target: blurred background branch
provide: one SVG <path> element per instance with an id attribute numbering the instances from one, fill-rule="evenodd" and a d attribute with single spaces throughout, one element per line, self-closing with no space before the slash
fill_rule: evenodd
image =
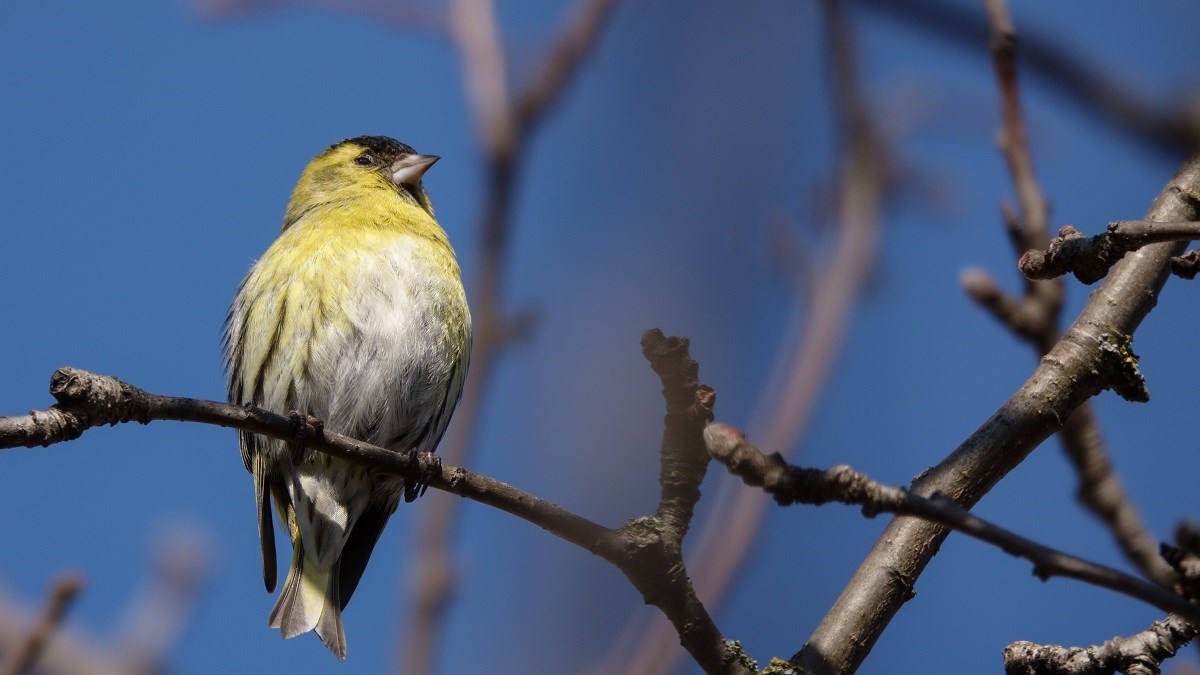
<path id="1" fill-rule="evenodd" d="M 165 672 L 179 642 L 196 615 L 201 597 L 211 574 L 211 557 L 206 539 L 194 531 L 179 528 L 161 538 L 153 548 L 154 565 L 127 607 L 115 633 L 110 636 L 85 636 L 61 626 L 67 610 L 84 586 L 82 578 L 76 574 L 64 575 L 57 580 L 38 624 L 33 629 L 24 629 L 29 620 L 16 601 L 0 596 L 0 671 L 6 675 L 17 673 L 44 673 L 50 675 L 140 675 Z"/>
<path id="2" fill-rule="evenodd" d="M 1173 100 L 1159 100 L 1096 66 L 1095 62 L 1075 54 L 1065 47 L 1060 35 L 1044 35 L 1033 29 L 1022 30 L 1020 60 L 1031 78 L 1049 85 L 1052 90 L 1091 114 L 1095 114 L 1121 132 L 1127 134 L 1150 150 L 1181 158 L 1200 144 L 1200 110 L 1194 95 Z M 987 16 L 966 4 L 939 0 L 851 0 L 856 4 L 880 12 L 905 24 L 974 55 L 979 55 L 978 46 L 987 43 L 990 30 Z"/>
<path id="3" fill-rule="evenodd" d="M 23 640 L 19 640 L 3 649 L 4 658 L 0 662 L 0 675 L 19 675 L 31 671 L 38 662 L 47 646 L 53 638 L 75 598 L 82 591 L 84 584 L 82 578 L 76 574 L 60 575 L 52 588 L 41 616 L 36 624 L 29 631 Z"/>

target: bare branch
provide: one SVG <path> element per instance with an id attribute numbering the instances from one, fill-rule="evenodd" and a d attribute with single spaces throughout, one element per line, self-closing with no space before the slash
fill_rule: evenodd
<path id="1" fill-rule="evenodd" d="M 39 656 L 34 673 L 104 675 L 143 675 L 163 672 L 171 652 L 195 615 L 196 601 L 208 574 L 209 555 L 202 538 L 186 531 L 176 531 L 154 548 L 155 563 L 153 573 L 143 582 L 126 609 L 115 639 L 86 636 L 60 625 Z M 24 612 L 15 604 L 0 596 L 0 653 L 12 653 L 26 638 L 28 621 L 22 619 Z"/>
<path id="2" fill-rule="evenodd" d="M 516 98 L 515 111 L 516 126 L 520 136 L 525 136 L 554 107 L 582 67 L 585 60 L 592 52 L 618 3 L 618 0 L 581 0 L 559 35 L 558 39 L 543 58 L 531 82 Z"/>
<path id="3" fill-rule="evenodd" d="M 37 624 L 30 632 L 24 641 L 9 652 L 0 664 L 0 675 L 18 675 L 30 671 L 37 663 L 43 651 L 54 635 L 74 600 L 84 586 L 82 578 L 74 574 L 67 574 L 59 577 L 55 582 L 43 613 Z"/>
<path id="4" fill-rule="evenodd" d="M 1059 430 L 1076 407 L 1108 386 L 1131 364 L 1126 342 L 1153 306 L 1168 275 L 1167 262 L 1183 248 L 1175 243 L 1146 246 L 1114 267 L 1061 340 L 1044 357 L 1024 385 L 949 456 L 914 482 L 913 493 L 926 496 L 939 491 L 969 509 L 1049 435 Z M 949 532 L 942 526 L 903 516 L 893 519 L 796 659 L 812 672 L 850 672 L 857 667 L 908 596 L 908 592 Z M 1153 203 L 1145 220 L 1167 222 L 1194 221 L 1200 213 L 1200 154 L 1185 162 Z"/>
<path id="5" fill-rule="evenodd" d="M 310 425 L 299 427 L 293 419 L 264 410 L 204 400 L 151 394 L 117 379 L 72 368 L 60 368 L 51 378 L 51 393 L 59 403 L 46 411 L 36 411 L 24 416 L 0 417 L 0 448 L 43 446 L 76 439 L 89 428 L 135 421 L 143 424 L 159 420 L 201 423 L 239 429 L 283 440 L 299 440 L 307 447 L 384 471 L 416 480 L 440 464 L 428 453 L 401 454 L 329 431 L 318 431 Z M 608 558 L 617 547 L 613 531 L 499 481 L 448 464 L 430 480 L 429 486 L 509 512 L 593 553 Z"/>
<path id="6" fill-rule="evenodd" d="M 967 295 L 1003 325 L 1019 337 L 1035 345 L 1046 345 L 1047 351 L 1058 338 L 1058 311 L 1062 305 L 1047 303 L 1031 293 L 1019 299 L 1006 293 L 985 270 L 971 268 L 963 271 L 960 277 L 960 284 Z M 1044 284 L 1054 284 L 1056 281 L 1040 281 Z"/>
<path id="7" fill-rule="evenodd" d="M 442 10 L 425 3 L 401 0 L 394 1 L 390 0 L 193 0 L 193 5 L 199 15 L 212 20 L 224 20 L 252 14 L 262 14 L 300 8 L 316 8 L 344 12 L 368 18 L 386 25 L 408 29 L 417 29 L 436 34 L 447 33 L 447 20 Z"/>
<path id="8" fill-rule="evenodd" d="M 176 532 L 161 541 L 154 549 L 153 571 L 148 580 L 144 583 L 126 611 L 119 634 L 120 652 L 124 662 L 128 663 L 131 670 L 141 673 L 166 672 L 169 656 L 195 615 L 197 602 L 211 572 L 211 556 L 205 541 L 197 535 L 186 532 Z"/>
<path id="9" fill-rule="evenodd" d="M 1200 556 L 1181 548 L 1164 543 L 1159 546 L 1162 557 L 1178 575 L 1179 581 L 1178 586 L 1186 596 L 1193 600 L 1200 599 Z"/>
<path id="10" fill-rule="evenodd" d="M 1017 191 L 1020 207 L 1019 224 L 1022 242 L 1028 245 L 1036 245 L 1047 238 L 1049 208 L 1036 178 L 1019 94 L 1016 59 L 1017 37 L 1003 0 L 985 0 L 991 27 L 990 42 L 993 61 L 1000 92 L 1002 126 L 997 141 Z"/>
<path id="11" fill-rule="evenodd" d="M 1200 269 L 1200 250 L 1191 250 L 1181 255 L 1171 259 L 1171 269 L 1173 274 L 1182 278 L 1190 280 L 1195 278 Z"/>
<path id="12" fill-rule="evenodd" d="M 1157 541 L 1146 528 L 1115 474 L 1092 408 L 1086 401 L 1071 415 L 1060 434 L 1064 449 L 1079 478 L 1078 499 L 1107 527 L 1124 554 L 1150 579 L 1170 588 L 1175 576 L 1157 553 Z M 1021 204 L 1020 217 L 1003 203 L 1001 209 L 1004 224 L 1018 256 L 1031 249 L 1046 248 L 1049 243 L 1049 211 L 1034 174 L 1029 143 L 1020 103 L 1016 63 L 1016 35 L 1004 0 L 984 0 L 991 28 L 991 50 L 1000 93 L 1002 125 L 999 145 L 1007 164 Z M 962 276 L 962 286 L 969 296 L 1010 330 L 1036 348 L 1039 357 L 1049 352 L 1061 337 L 1060 322 L 1065 293 L 1064 279 L 1025 279 L 1025 297 L 1018 299 L 1004 293 L 986 272 L 968 269 Z"/>
<path id="13" fill-rule="evenodd" d="M 1169 612 L 1175 612 L 1194 622 L 1200 622 L 1200 608 L 1191 604 L 1184 598 L 1161 587 L 1117 570 L 1047 547 L 979 518 L 938 492 L 926 498 L 900 488 L 879 484 L 847 466 L 837 466 L 825 471 L 791 466 L 777 453 L 767 456 L 730 425 L 712 424 L 705 429 L 705 437 L 710 454 L 750 486 L 761 487 L 781 505 L 804 504 L 820 505 L 833 501 L 861 506 L 865 516 L 872 517 L 880 513 L 916 516 L 995 545 L 1008 553 L 1032 561 L 1034 575 L 1044 581 L 1055 576 L 1073 578 L 1135 598 Z"/>
<path id="14" fill-rule="evenodd" d="M 1074 54 L 1063 48 L 1063 42 L 1058 35 L 1027 32 L 1022 37 L 1021 58 L 1028 73 L 1065 96 L 1069 102 L 1082 107 L 1087 115 L 1093 115 L 1152 150 L 1176 159 L 1200 145 L 1200 115 L 1193 104 L 1167 102 L 1147 103 L 1156 99 L 1142 91 L 1134 90 L 1097 67 L 1096 60 Z M 974 55 L 987 38 L 988 26 L 984 16 L 967 8 L 966 4 L 941 0 L 856 0 L 858 4 L 882 11 L 914 28 L 930 33 Z"/>
<path id="15" fill-rule="evenodd" d="M 634 550 L 632 564 L 621 569 L 649 603 L 660 608 L 675 628 L 680 642 L 707 673 L 752 673 L 753 666 L 736 645 L 723 637 L 694 591 L 682 554 L 682 542 L 689 527 L 694 505 L 700 497 L 699 487 L 709 463 L 702 430 L 711 420 L 715 394 L 711 388 L 698 384 L 698 365 L 688 354 L 687 339 L 664 337 L 660 330 L 651 330 L 642 337 L 643 353 L 661 379 L 667 411 L 661 449 L 661 473 L 662 497 L 655 516 L 633 519 L 620 529 L 620 534 Z"/>
<path id="16" fill-rule="evenodd" d="M 483 144 L 486 156 L 490 158 L 510 157 L 516 144 L 516 129 L 508 92 L 506 65 L 496 22 L 492 0 L 451 0 L 449 8 L 451 36 L 461 56 L 464 84 L 479 140 Z"/>
<path id="17" fill-rule="evenodd" d="M 1171 615 L 1162 620 L 1154 622 L 1148 630 L 1129 637 L 1117 637 L 1098 645 L 1084 648 L 1043 645 L 1020 641 L 1007 646 L 1003 652 L 1006 675 L 1090 675 L 1094 673 L 1122 672 L 1128 675 L 1158 675 L 1161 663 L 1173 655 L 1198 634 L 1195 625 L 1176 615 Z"/>
<path id="18" fill-rule="evenodd" d="M 689 342 L 684 338 L 667 338 L 656 328 L 642 337 L 643 353 L 662 382 L 667 411 L 661 449 L 661 498 L 655 515 L 673 545 L 678 548 L 690 527 L 694 508 L 700 497 L 700 485 L 704 478 L 709 460 L 702 437 L 703 427 L 712 420 L 715 393 L 712 388 L 698 383 L 698 364 L 688 356 Z"/>
<path id="19" fill-rule="evenodd" d="M 1174 535 L 1177 545 L 1182 549 L 1196 556 L 1200 556 L 1200 525 L 1192 521 L 1184 521 L 1179 524 L 1176 529 Z"/>
<path id="20" fill-rule="evenodd" d="M 1150 532 L 1124 489 L 1110 459 L 1092 405 L 1085 403 L 1077 408 L 1067 420 L 1060 434 L 1064 451 L 1078 478 L 1077 499 L 1106 526 L 1123 554 L 1149 579 L 1165 587 L 1171 588 L 1177 577 L 1159 554 L 1158 539 Z"/>
<path id="21" fill-rule="evenodd" d="M 1086 237 L 1071 225 L 1063 226 L 1045 250 L 1029 250 L 1020 258 L 1019 266 L 1023 274 L 1032 279 L 1047 279 L 1071 273 L 1083 283 L 1090 284 L 1104 277 L 1112 266 L 1130 252 L 1153 243 L 1189 241 L 1200 236 L 1200 222 L 1157 222 L 1141 220 L 1111 222 L 1104 234 Z"/>
<path id="22" fill-rule="evenodd" d="M 1045 246 L 1049 238 L 1049 208 L 1036 177 L 1019 91 L 1017 68 L 1017 37 L 1003 0 L 984 0 L 990 21 L 990 48 L 1000 96 L 1001 127 L 997 135 L 997 142 L 1017 193 L 1019 213 L 1002 204 L 1002 214 L 1007 231 L 1018 255 L 1029 249 Z M 963 286 L 969 296 L 1017 335 L 1036 345 L 1042 353 L 1048 351 L 1059 338 L 1059 318 L 1065 295 L 1063 283 L 1057 280 L 1026 280 L 1024 298 L 1018 300 L 1007 295 L 981 271 L 963 277 Z"/>

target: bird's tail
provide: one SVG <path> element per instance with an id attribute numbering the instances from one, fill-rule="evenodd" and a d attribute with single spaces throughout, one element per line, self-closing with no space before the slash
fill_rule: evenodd
<path id="1" fill-rule="evenodd" d="M 269 627 L 280 629 L 285 640 L 315 629 L 323 644 L 340 660 L 344 660 L 346 655 L 346 639 L 341 615 L 338 583 L 340 563 L 335 563 L 331 568 L 322 569 L 312 560 L 304 555 L 304 548 L 298 536 L 294 542 L 291 566 L 282 591 L 269 617 Z"/>

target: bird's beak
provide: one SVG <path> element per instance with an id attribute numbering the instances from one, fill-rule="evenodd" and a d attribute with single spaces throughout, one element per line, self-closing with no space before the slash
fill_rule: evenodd
<path id="1" fill-rule="evenodd" d="M 415 186 L 419 184 L 424 174 L 441 157 L 430 155 L 407 154 L 401 157 L 390 166 L 390 178 L 394 184 Z"/>

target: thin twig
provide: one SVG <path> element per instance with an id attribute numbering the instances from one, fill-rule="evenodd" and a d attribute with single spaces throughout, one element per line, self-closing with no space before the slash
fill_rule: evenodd
<path id="1" fill-rule="evenodd" d="M 0 664 L 0 675 L 18 675 L 31 671 L 38 661 L 43 651 L 54 635 L 74 600 L 83 588 L 83 579 L 75 574 L 67 574 L 58 578 L 55 582 L 43 613 L 37 624 L 29 633 L 25 640 L 8 653 Z"/>
<path id="2" fill-rule="evenodd" d="M 1021 233 L 1028 239 L 1045 239 L 1048 226 L 1049 208 L 1036 177 L 1019 93 L 1017 63 L 1017 37 L 1003 0 L 984 0 L 990 22 L 990 48 L 1000 93 L 1002 126 L 997 141 L 1002 155 L 1005 159 L 1016 190 L 1020 207 L 1019 222 Z"/>
<path id="3" fill-rule="evenodd" d="M 559 33 L 557 39 L 544 57 L 528 85 L 515 98 L 515 124 L 519 137 L 525 138 L 555 106 L 567 90 L 571 82 L 581 70 L 587 57 L 591 54 L 600 36 L 618 5 L 618 0 L 581 0 Z"/>
<path id="4" fill-rule="evenodd" d="M 859 505 L 868 518 L 883 513 L 914 516 L 949 528 L 998 547 L 1007 553 L 1032 561 L 1034 575 L 1043 581 L 1056 576 L 1072 578 L 1140 600 L 1168 612 L 1175 612 L 1193 622 L 1200 622 L 1200 609 L 1175 593 L 1131 575 L 1045 546 L 979 518 L 953 501 L 937 493 L 925 498 L 904 489 L 878 483 L 845 465 L 823 470 L 797 467 L 789 464 L 777 453 L 766 455 L 734 428 L 724 424 L 712 424 L 705 429 L 705 438 L 710 454 L 751 487 L 760 487 L 781 505 L 804 504 L 820 505 L 831 502 Z"/>
<path id="5" fill-rule="evenodd" d="M 208 556 L 201 537 L 184 532 L 174 534 L 154 549 L 155 572 L 143 583 L 125 610 L 116 639 L 85 636 L 61 626 L 55 631 L 53 640 L 41 651 L 35 672 L 98 675 L 141 675 L 162 672 L 171 653 L 195 616 L 197 598 L 208 573 Z M 25 640 L 27 630 L 20 609 L 0 595 L 0 652 L 8 653 Z"/>
<path id="6" fill-rule="evenodd" d="M 1160 555 L 1178 575 L 1178 587 L 1185 596 L 1195 600 L 1200 599 L 1200 556 L 1180 547 L 1176 547 L 1163 542 L 1160 546 Z"/>
<path id="7" fill-rule="evenodd" d="M 445 34 L 447 30 L 447 21 L 443 10 L 426 3 L 402 0 L 192 0 L 197 14 L 211 20 L 225 20 L 238 17 L 302 8 L 324 9 L 368 17 L 383 24 L 406 29 L 415 29 L 434 34 Z"/>
<path id="8" fill-rule="evenodd" d="M 1114 267 L 1103 284 L 1093 293 L 1079 316 L 1020 389 L 952 453 L 914 482 L 913 492 L 922 496 L 941 492 L 969 509 L 1049 435 L 1059 430 L 1076 406 L 1122 378 L 1129 382 L 1136 361 L 1128 350 L 1129 338 L 1154 305 L 1168 274 L 1167 261 L 1181 250 L 1181 245 L 1160 244 L 1147 246 Z M 949 532 L 944 527 L 921 520 L 900 516 L 892 520 L 803 649 L 793 659 L 812 672 L 850 672 L 856 669 L 897 611 L 908 598 L 912 587 Z M 1153 203 L 1145 220 L 1168 222 L 1191 221 L 1200 214 L 1200 154 L 1186 161 Z M 1133 396 L 1140 392 L 1127 389 L 1124 394 Z"/>
<path id="9" fill-rule="evenodd" d="M 1200 250 L 1190 250 L 1185 253 L 1171 259 L 1171 270 L 1173 274 L 1182 278 L 1190 280 L 1195 278 L 1200 271 Z"/>
<path id="10" fill-rule="evenodd" d="M 1095 116 L 1154 151 L 1175 159 L 1193 151 L 1200 143 L 1200 114 L 1184 95 L 1176 97 L 1174 102 L 1151 104 L 1154 98 L 1141 91 L 1135 90 L 1098 67 L 1096 59 L 1079 56 L 1065 49 L 1058 34 L 1026 31 L 1022 38 L 1021 58 L 1027 72 L 1066 97 L 1068 102 L 1081 107 L 1088 116 Z M 974 56 L 979 54 L 978 46 L 985 43 L 989 30 L 986 18 L 963 3 L 944 0 L 855 0 L 858 4 L 881 11 L 913 28 L 932 34 Z"/>
<path id="11" fill-rule="evenodd" d="M 1071 273 L 1083 283 L 1090 284 L 1103 278 L 1112 266 L 1130 252 L 1154 243 L 1188 241 L 1200 237 L 1200 222 L 1155 222 L 1143 220 L 1110 222 L 1106 232 L 1092 237 L 1087 237 L 1070 225 L 1063 226 L 1045 250 L 1029 250 L 1020 258 L 1019 266 L 1023 274 L 1032 279 L 1047 279 Z"/>
<path id="12" fill-rule="evenodd" d="M 989 43 L 1000 96 L 1001 127 L 997 135 L 997 143 L 1017 193 L 1017 212 L 1002 204 L 1002 215 L 1011 240 L 1018 255 L 1032 248 L 1043 247 L 1049 239 L 1049 206 L 1036 177 L 1020 95 L 1017 66 L 1017 37 L 1003 0 L 985 0 L 991 28 Z M 964 278 L 964 287 L 970 296 L 1020 336 L 1034 343 L 1044 355 L 1059 338 L 1059 317 L 1066 294 L 1062 281 L 1026 279 L 1024 297 L 1019 300 L 1011 299 L 989 280 L 978 274 Z"/>
<path id="13" fill-rule="evenodd" d="M 1158 675 L 1161 664 L 1197 635 L 1196 625 L 1176 615 L 1170 615 L 1164 619 L 1154 622 L 1148 630 L 1128 637 L 1116 637 L 1101 644 L 1082 648 L 1071 648 L 1020 641 L 1007 646 L 1003 652 L 1006 675 L 1091 675 L 1095 673 L 1123 672 L 1127 675 Z"/>
<path id="14" fill-rule="evenodd" d="M 203 538 L 187 532 L 177 532 L 161 541 L 153 553 L 153 571 L 126 610 L 119 634 L 120 654 L 135 672 L 144 673 L 166 672 L 169 657 L 196 614 L 197 602 L 211 574 L 211 554 Z"/>
<path id="15" fill-rule="evenodd" d="M 712 388 L 698 383 L 698 364 L 688 356 L 689 342 L 683 338 L 666 338 L 659 329 L 646 332 L 642 339 L 643 353 L 662 382 L 667 407 L 660 453 L 660 476 L 661 494 L 655 517 L 660 522 L 669 545 L 681 550 L 682 542 L 690 527 L 695 505 L 700 499 L 700 486 L 706 473 L 709 460 L 702 437 L 703 427 L 712 420 L 715 393 Z"/>
<path id="16" fill-rule="evenodd" d="M 43 446 L 76 439 L 89 428 L 135 421 L 144 424 L 158 420 L 202 423 L 243 430 L 282 440 L 298 440 L 309 448 L 418 481 L 441 463 L 429 453 L 403 454 L 310 426 L 298 428 L 294 419 L 256 408 L 189 398 L 154 395 L 117 379 L 72 368 L 60 368 L 51 377 L 51 393 L 59 403 L 44 411 L 34 411 L 25 416 L 0 417 L 0 449 Z M 440 473 L 433 471 L 429 486 L 509 512 L 597 555 L 612 555 L 615 540 L 611 530 L 501 482 L 457 467 L 444 465 Z"/>
<path id="17" fill-rule="evenodd" d="M 1097 518 L 1104 524 L 1122 553 L 1149 579 L 1165 587 L 1172 587 L 1176 576 L 1158 553 L 1158 540 L 1145 524 L 1138 510 L 1125 490 L 1114 468 L 1095 417 L 1094 407 L 1089 402 L 1078 407 L 1069 417 L 1059 435 L 1067 458 L 1072 464 L 1078 478 L 1077 499 Z"/>
<path id="18" fill-rule="evenodd" d="M 504 349 L 504 314 L 500 298 L 505 276 L 505 242 L 510 219 L 511 185 L 509 170 L 515 142 L 503 55 L 491 0 L 455 0 L 448 5 L 450 37 L 459 51 L 465 89 L 476 134 L 489 169 L 477 240 L 478 280 L 471 288 L 473 335 L 471 367 L 458 410 L 438 451 L 451 464 L 467 464 L 476 439 L 495 358 Z M 396 672 L 417 675 L 430 672 L 441 643 L 443 620 L 457 586 L 454 559 L 454 532 L 458 519 L 459 502 L 443 494 L 434 494 L 425 502 L 417 524 L 408 583 L 412 604 L 402 638 L 397 642 Z"/>
<path id="19" fill-rule="evenodd" d="M 967 268 L 960 276 L 960 284 L 967 296 L 1005 327 L 1022 339 L 1032 344 L 1043 354 L 1057 341 L 1059 333 L 1058 319 L 1061 302 L 1053 306 L 1031 293 L 1018 298 L 1004 291 L 989 273 L 981 269 Z M 1062 280 L 1039 280 L 1031 283 L 1060 285 Z"/>

